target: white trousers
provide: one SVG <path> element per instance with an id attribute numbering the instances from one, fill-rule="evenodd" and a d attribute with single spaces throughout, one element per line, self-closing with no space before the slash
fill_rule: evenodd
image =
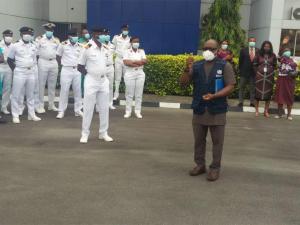
<path id="1" fill-rule="evenodd" d="M 115 70 L 113 65 L 112 65 L 108 67 L 107 77 L 109 81 L 109 102 L 112 106 L 113 102 L 113 90 L 114 80 L 114 76 Z"/>
<path id="2" fill-rule="evenodd" d="M 0 74 L 2 74 L 3 78 L 2 82 L 3 86 L 2 93 L 2 109 L 8 108 L 7 107 L 10 101 L 12 85 L 12 72 L 10 68 L 7 64 L 2 64 L 0 67 Z"/>
<path id="3" fill-rule="evenodd" d="M 44 107 L 44 101 L 45 87 L 47 82 L 48 92 L 48 96 L 49 106 L 55 105 L 54 104 L 55 96 L 55 92 L 58 74 L 58 64 L 56 60 L 50 60 L 52 61 L 42 59 L 40 58 L 38 62 L 39 80 L 39 105 L 40 107 Z"/>
<path id="4" fill-rule="evenodd" d="M 109 125 L 109 81 L 105 75 L 100 81 L 95 79 L 90 75 L 88 73 L 85 78 L 84 85 L 85 89 L 84 90 L 83 113 L 82 130 L 82 136 L 89 136 L 90 132 L 90 127 L 93 116 L 95 105 L 96 103 L 99 107 L 99 113 L 100 123 L 99 134 L 104 136 L 107 132 Z"/>
<path id="5" fill-rule="evenodd" d="M 35 81 L 34 72 L 34 68 L 30 69 L 22 68 L 18 68 L 17 66 L 14 71 L 14 75 L 12 89 L 11 106 L 12 116 L 15 117 L 19 117 L 20 111 L 21 111 L 20 106 L 20 97 L 22 94 L 22 90 L 25 90 L 25 93 L 27 101 L 28 115 L 32 117 L 35 116 L 34 105 L 34 91 Z"/>
<path id="6" fill-rule="evenodd" d="M 35 83 L 34 94 L 35 108 L 37 109 L 39 106 L 39 78 L 38 74 L 39 74 L 38 70 L 38 66 L 36 63 L 35 70 Z"/>
<path id="7" fill-rule="evenodd" d="M 59 102 L 59 112 L 63 112 L 67 109 L 69 97 L 69 92 L 72 84 L 72 88 L 74 96 L 74 112 L 78 112 L 82 110 L 82 106 L 81 85 L 81 74 L 77 69 L 77 67 L 73 68 L 74 67 L 63 67 L 61 71 L 61 75 L 60 82 L 61 86 Z"/>
<path id="8" fill-rule="evenodd" d="M 122 78 L 125 72 L 125 66 L 123 62 L 123 59 L 122 59 L 118 57 L 115 60 L 115 96 L 118 96 L 119 94 L 119 89 Z"/>
<path id="9" fill-rule="evenodd" d="M 132 112 L 132 107 L 133 99 L 135 99 L 135 111 L 140 113 L 141 109 L 142 101 L 144 85 L 145 81 L 145 73 L 141 70 L 138 71 L 126 73 L 124 77 L 126 88 L 125 94 L 126 100 L 126 110 L 127 114 Z"/>
<path id="10" fill-rule="evenodd" d="M 35 65 L 34 70 L 34 77 L 35 81 L 34 90 L 34 102 L 35 108 L 36 110 L 39 106 L 39 90 L 38 73 L 38 67 L 39 66 Z M 19 102 L 20 115 L 21 115 L 24 109 L 25 105 L 24 106 L 25 91 L 25 87 L 23 87 L 23 88 L 20 95 Z"/>

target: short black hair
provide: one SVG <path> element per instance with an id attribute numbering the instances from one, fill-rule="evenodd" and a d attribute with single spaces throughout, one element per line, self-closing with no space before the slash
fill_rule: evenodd
<path id="1" fill-rule="evenodd" d="M 129 25 L 127 24 L 123 24 L 121 27 L 121 29 L 129 29 Z"/>
<path id="2" fill-rule="evenodd" d="M 130 38 L 130 42 L 131 42 L 136 39 L 140 39 L 139 38 L 138 36 L 134 36 Z"/>

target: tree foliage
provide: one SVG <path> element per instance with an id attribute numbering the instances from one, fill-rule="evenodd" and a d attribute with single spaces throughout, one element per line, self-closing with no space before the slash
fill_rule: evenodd
<path id="1" fill-rule="evenodd" d="M 204 16 L 202 22 L 202 39 L 201 43 L 203 44 L 204 41 L 211 38 L 218 40 L 216 41 L 228 40 L 230 43 L 230 47 L 232 51 L 236 54 L 244 44 L 246 39 L 245 34 L 246 32 L 242 29 L 240 25 L 241 17 L 239 13 L 239 10 L 243 0 L 215 0 L 213 4 L 212 4 L 210 8 L 209 13 Z"/>

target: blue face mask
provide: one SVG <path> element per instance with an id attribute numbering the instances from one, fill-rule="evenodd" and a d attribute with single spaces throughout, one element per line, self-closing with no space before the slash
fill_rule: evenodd
<path id="1" fill-rule="evenodd" d="M 90 34 L 88 33 L 84 35 L 85 39 L 89 40 L 90 38 Z"/>
<path id="2" fill-rule="evenodd" d="M 73 43 L 77 43 L 79 38 L 77 37 L 70 37 L 70 41 Z"/>
<path id="3" fill-rule="evenodd" d="M 105 36 L 106 38 L 106 42 L 109 42 L 111 37 L 109 36 L 111 35 L 107 35 Z"/>
<path id="4" fill-rule="evenodd" d="M 249 42 L 249 47 L 255 47 L 256 46 L 256 42 Z"/>
<path id="5" fill-rule="evenodd" d="M 122 33 L 125 37 L 126 36 L 129 34 L 129 31 L 125 30 L 123 30 Z"/>
<path id="6" fill-rule="evenodd" d="M 46 31 L 46 37 L 50 39 L 51 38 L 53 37 L 53 31 Z"/>
<path id="7" fill-rule="evenodd" d="M 283 57 L 284 56 L 288 58 L 292 57 L 291 56 L 291 51 L 286 51 L 283 53 Z"/>
<path id="8" fill-rule="evenodd" d="M 106 39 L 106 35 L 99 35 L 98 40 L 99 42 L 103 44 L 104 42 L 105 44 Z"/>

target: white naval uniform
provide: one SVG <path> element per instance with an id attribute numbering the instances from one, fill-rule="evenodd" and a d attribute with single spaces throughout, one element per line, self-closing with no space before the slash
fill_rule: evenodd
<path id="1" fill-rule="evenodd" d="M 107 131 L 109 126 L 109 81 L 106 75 L 107 73 L 107 59 L 103 47 L 99 48 L 92 40 L 88 49 L 85 50 L 79 60 L 79 64 L 85 66 L 87 71 L 84 83 L 84 96 L 83 111 L 82 132 L 82 136 L 88 137 L 90 133 L 90 127 L 93 116 L 95 105 L 96 103 L 99 107 L 100 126 L 99 133 L 101 135 L 107 135 Z"/>
<path id="2" fill-rule="evenodd" d="M 31 42 L 26 44 L 21 40 L 13 45 L 9 53 L 8 57 L 15 60 L 16 66 L 14 70 L 14 75 L 12 89 L 11 105 L 12 113 L 13 118 L 18 118 L 20 113 L 20 96 L 22 93 L 23 88 L 25 88 L 25 93 L 27 100 L 28 115 L 33 118 L 35 117 L 34 102 L 34 97 L 35 75 L 35 67 L 34 69 L 35 64 L 36 48 Z"/>
<path id="3" fill-rule="evenodd" d="M 38 70 L 37 53 L 37 43 L 38 42 L 34 41 L 32 43 L 36 48 L 36 54 L 34 58 L 34 75 L 35 79 L 34 94 L 34 101 L 35 109 L 38 109 L 39 105 L 39 87 L 38 74 Z M 21 92 L 19 100 L 19 105 L 20 113 L 18 114 L 22 115 L 24 110 L 25 104 L 24 106 L 25 91 L 25 87 L 24 87 Z"/>
<path id="4" fill-rule="evenodd" d="M 140 113 L 141 111 L 142 99 L 144 86 L 145 78 L 145 74 L 143 70 L 143 66 L 137 67 L 132 67 L 126 66 L 124 78 L 126 87 L 125 98 L 126 96 L 126 113 L 131 114 L 132 110 L 132 106 L 133 98 L 135 98 L 135 112 Z M 146 57 L 145 53 L 143 49 L 139 49 L 135 52 L 131 47 L 124 55 L 124 60 L 134 60 L 138 61 L 146 59 Z"/>
<path id="5" fill-rule="evenodd" d="M 130 42 L 130 37 L 128 36 L 124 39 L 122 35 L 122 34 L 118 35 L 115 35 L 112 41 L 112 43 L 115 47 L 116 49 L 115 68 L 115 90 L 114 97 L 117 98 L 118 98 L 119 94 L 119 88 L 121 80 L 125 72 L 125 67 L 123 61 L 124 53 L 131 47 Z"/>
<path id="6" fill-rule="evenodd" d="M 12 71 L 7 63 L 7 58 L 11 48 L 12 48 L 13 43 L 9 44 L 11 45 L 6 45 L 3 39 L 0 43 L 0 48 L 2 48 L 3 49 L 4 63 L 1 63 L 0 66 L 0 72 L 3 76 L 3 80 L 2 99 L 2 108 L 3 110 L 7 109 L 7 107 L 10 101 L 11 90 L 12 86 Z"/>
<path id="7" fill-rule="evenodd" d="M 47 81 L 48 91 L 48 99 L 50 108 L 54 106 L 55 92 L 57 82 L 58 72 L 58 64 L 56 60 L 56 52 L 60 43 L 58 38 L 53 37 L 49 39 L 44 35 L 36 39 L 38 46 L 38 54 L 39 58 L 38 62 L 39 80 L 39 107 L 44 109 L 44 102 L 45 86 Z"/>
<path id="8" fill-rule="evenodd" d="M 67 108 L 68 103 L 70 86 L 72 85 L 73 92 L 75 101 L 74 108 L 75 113 L 77 112 L 81 112 L 82 108 L 81 84 L 81 73 L 77 69 L 78 62 L 84 48 L 79 43 L 71 44 L 69 40 L 64 42 L 59 46 L 57 51 L 57 55 L 61 57 L 61 62 L 62 66 L 60 82 L 61 86 L 59 102 L 59 112 L 64 113 Z"/>
<path id="9" fill-rule="evenodd" d="M 103 48 L 106 53 L 105 53 L 107 60 L 107 76 L 109 80 L 109 102 L 112 107 L 113 103 L 113 94 L 114 76 L 115 71 L 114 66 L 114 60 L 115 46 L 110 42 L 107 44 L 103 44 Z"/>

